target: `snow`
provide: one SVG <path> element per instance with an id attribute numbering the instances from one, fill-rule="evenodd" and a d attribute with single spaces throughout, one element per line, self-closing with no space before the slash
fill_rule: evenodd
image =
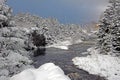
<path id="1" fill-rule="evenodd" d="M 0 0 L 0 4 L 6 3 L 5 2 L 6 0 Z"/>
<path id="2" fill-rule="evenodd" d="M 56 48 L 67 50 L 68 50 L 70 45 L 81 43 L 84 42 L 80 39 L 79 39 L 75 41 L 71 39 L 70 40 L 62 41 L 63 42 L 58 41 L 57 43 L 49 46 L 47 46 L 47 48 L 51 47 Z"/>
<path id="3" fill-rule="evenodd" d="M 87 30 L 83 29 L 82 31 L 85 33 L 87 33 Z"/>
<path id="4" fill-rule="evenodd" d="M 74 42 L 72 43 L 74 44 L 78 44 L 84 42 L 80 39 L 79 39 Z"/>
<path id="5" fill-rule="evenodd" d="M 87 71 L 91 74 L 94 74 L 99 75 L 105 77 L 109 80 L 120 80 L 120 59 L 117 57 L 113 57 L 109 55 L 106 55 L 98 54 L 98 50 L 93 49 L 95 48 L 91 48 L 87 50 L 89 51 L 87 52 L 91 52 L 89 56 L 85 57 L 77 57 L 72 60 L 74 64 L 78 66 L 79 68 Z"/>
<path id="6" fill-rule="evenodd" d="M 58 46 L 57 45 L 53 46 L 53 47 L 61 49 L 68 50 L 69 49 L 68 46 Z"/>
<path id="7" fill-rule="evenodd" d="M 0 20 L 3 21 L 7 21 L 9 19 L 7 17 L 1 14 L 0 15 Z"/>
<path id="8" fill-rule="evenodd" d="M 38 30 L 40 28 L 35 27 L 31 27 L 31 30 Z"/>
<path id="9" fill-rule="evenodd" d="M 30 33 L 30 30 L 27 28 L 23 28 L 23 29 L 26 33 Z"/>
<path id="10" fill-rule="evenodd" d="M 22 72 L 18 74 L 13 76 L 13 77 L 10 78 L 10 80 L 70 80 L 70 78 L 64 74 L 63 70 L 59 67 L 55 65 L 52 63 L 47 63 L 43 65 L 37 69 L 32 68 L 34 69 L 29 69 L 25 70 Z"/>
<path id="11" fill-rule="evenodd" d="M 56 44 L 54 44 L 47 47 L 52 47 L 61 49 L 68 50 L 69 49 L 69 45 L 73 45 L 72 44 L 71 42 L 67 40 L 68 41 L 59 42 Z"/>

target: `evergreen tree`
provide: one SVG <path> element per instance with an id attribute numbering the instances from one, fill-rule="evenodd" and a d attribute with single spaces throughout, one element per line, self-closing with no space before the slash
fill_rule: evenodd
<path id="1" fill-rule="evenodd" d="M 111 40 L 112 44 L 112 49 L 111 47 L 112 51 L 111 49 L 112 53 L 115 53 L 112 55 L 120 56 L 120 0 L 112 0 L 109 2 L 113 5 L 111 7 L 113 15 L 112 17 L 111 28 L 112 42 Z"/>
<path id="2" fill-rule="evenodd" d="M 6 3 L 6 0 L 0 0 L 0 28 L 3 27 L 13 26 L 12 25 L 11 19 L 12 15 L 12 9 L 4 3 Z"/>
<path id="3" fill-rule="evenodd" d="M 107 10 L 106 8 L 106 12 L 105 10 L 104 15 L 100 21 L 100 28 L 98 34 L 98 48 L 100 49 L 100 53 L 105 54 L 109 54 L 117 56 L 119 54 L 115 54 L 120 52 L 120 1 L 118 0 L 110 0 L 109 3 L 111 4 Z"/>

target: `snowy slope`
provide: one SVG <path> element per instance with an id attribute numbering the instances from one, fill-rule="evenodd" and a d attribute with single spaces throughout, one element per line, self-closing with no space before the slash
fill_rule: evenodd
<path id="1" fill-rule="evenodd" d="M 113 57 L 109 55 L 105 55 L 97 54 L 98 52 L 98 50 L 89 49 L 88 51 L 91 51 L 90 55 L 86 57 L 77 57 L 73 59 L 73 63 L 79 67 L 79 68 L 87 71 L 91 74 L 95 74 L 105 77 L 109 80 L 120 80 L 120 59 L 116 57 Z"/>
<path id="2" fill-rule="evenodd" d="M 57 66 L 52 63 L 47 63 L 43 65 L 37 69 L 29 69 L 25 70 L 22 72 L 12 77 L 10 80 L 70 80 L 70 78 L 65 75 L 61 68 Z"/>

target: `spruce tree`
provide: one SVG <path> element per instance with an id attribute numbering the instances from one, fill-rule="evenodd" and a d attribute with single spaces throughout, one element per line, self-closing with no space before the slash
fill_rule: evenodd
<path id="1" fill-rule="evenodd" d="M 112 4 L 111 8 L 113 13 L 111 25 L 111 29 L 112 41 L 111 40 L 112 44 L 112 46 L 111 50 L 112 48 L 111 52 L 115 54 L 112 55 L 120 56 L 120 0 L 111 0 L 110 3 Z"/>
<path id="2" fill-rule="evenodd" d="M 101 20 L 100 21 L 100 26 L 99 24 L 100 28 L 98 34 L 98 48 L 100 49 L 100 53 L 105 54 L 110 54 L 115 56 L 119 55 L 120 49 L 120 1 L 118 0 L 111 0 L 108 2 L 112 5 L 109 5 L 109 8 L 105 10 L 107 11 L 104 12 L 104 14 Z"/>

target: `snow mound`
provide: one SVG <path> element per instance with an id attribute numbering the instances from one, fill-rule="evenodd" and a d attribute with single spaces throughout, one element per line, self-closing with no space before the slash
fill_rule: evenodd
<path id="1" fill-rule="evenodd" d="M 47 63 L 43 65 L 37 69 L 29 69 L 25 70 L 22 72 L 10 78 L 12 79 L 9 80 L 70 80 L 70 78 L 66 76 L 61 68 L 57 66 L 52 63 Z"/>
<path id="2" fill-rule="evenodd" d="M 96 54 L 98 53 L 98 50 L 93 50 L 92 48 L 87 51 L 91 51 L 90 55 L 86 57 L 77 57 L 72 60 L 74 64 L 78 66 L 79 68 L 87 71 L 91 74 L 95 74 L 105 77 L 109 80 L 120 80 L 120 59 L 116 57 L 113 57 L 109 55 Z"/>

